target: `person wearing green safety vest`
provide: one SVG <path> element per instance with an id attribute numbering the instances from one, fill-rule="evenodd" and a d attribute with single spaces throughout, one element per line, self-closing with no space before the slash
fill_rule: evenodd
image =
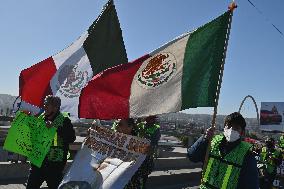
<path id="1" fill-rule="evenodd" d="M 262 175 L 262 177 L 260 177 L 260 188 L 263 189 L 268 189 L 272 187 L 274 179 L 275 179 L 277 171 L 277 165 L 278 167 L 281 163 L 281 152 L 276 149 L 275 148 L 275 141 L 273 138 L 269 138 L 265 141 L 265 145 L 266 146 L 262 147 L 260 155 L 260 164 L 261 162 L 264 166 L 264 169 Z"/>
<path id="2" fill-rule="evenodd" d="M 143 119 L 140 119 L 140 121 L 137 121 L 137 126 L 136 131 L 139 137 L 144 138 L 146 138 L 150 140 L 151 141 L 151 145 L 153 148 L 158 146 L 158 142 L 161 136 L 160 131 L 160 126 L 156 121 L 157 117 L 155 116 L 150 116 L 146 118 L 144 122 Z"/>
<path id="3" fill-rule="evenodd" d="M 151 143 L 151 149 L 150 149 L 146 158 L 139 169 L 139 170 L 142 174 L 143 180 L 143 184 L 142 188 L 145 188 L 148 177 L 151 173 L 153 171 L 154 165 L 154 154 L 156 151 L 158 147 L 158 142 L 160 139 L 161 135 L 160 130 L 160 126 L 158 125 L 156 119 L 158 118 L 155 116 L 147 116 L 144 122 L 140 117 L 137 122 L 136 132 L 138 136 L 139 137 L 149 139 Z"/>
<path id="4" fill-rule="evenodd" d="M 191 161 L 196 162 L 204 162 L 207 149 L 210 143 L 210 149 L 208 159 L 203 170 L 200 188 L 203 189 L 259 189 L 259 183 L 256 159 L 251 151 L 252 145 L 242 140 L 242 136 L 244 136 L 246 124 L 245 120 L 241 114 L 237 112 L 234 112 L 227 116 L 224 123 L 224 132 L 214 136 L 214 132 L 215 128 L 211 127 L 206 131 L 205 135 L 200 137 L 188 150 L 188 156 Z"/>
<path id="5" fill-rule="evenodd" d="M 42 183 L 46 181 L 49 189 L 57 189 L 63 177 L 63 170 L 66 165 L 69 147 L 69 144 L 75 141 L 76 138 L 74 129 L 70 119 L 68 113 L 60 113 L 61 98 L 50 95 L 45 98 L 44 103 L 44 113 L 38 117 L 41 118 L 45 121 L 47 129 L 48 128 L 56 127 L 56 132 L 53 141 L 49 150 L 40 168 L 36 167 L 35 165 L 31 164 L 30 172 L 27 183 L 27 189 L 39 189 Z"/>

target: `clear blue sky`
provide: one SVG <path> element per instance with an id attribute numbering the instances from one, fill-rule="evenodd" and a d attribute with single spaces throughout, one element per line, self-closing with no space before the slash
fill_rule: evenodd
<path id="1" fill-rule="evenodd" d="M 106 1 L 90 0 L 77 1 L 63 0 L 50 0 L 46 1 L 30 0 L 21 1 L 17 0 L 0 0 L 0 51 L 1 55 L 0 88 L 0 94 L 7 94 L 18 95 L 18 78 L 20 71 L 50 56 L 63 49 L 81 35 L 96 18 L 100 12 L 103 5 Z M 219 114 L 225 114 L 237 110 L 242 99 L 249 94 L 255 97 L 258 104 L 262 101 L 284 101 L 284 88 L 282 83 L 284 79 L 284 37 L 279 34 L 246 0 L 237 0 L 238 7 L 234 15 L 227 56 L 219 105 Z M 149 52 L 177 36 L 202 25 L 226 11 L 228 4 L 232 1 L 226 0 L 146 0 L 141 1 L 135 0 L 114 0 L 120 21 L 129 60 L 133 60 Z M 284 0 L 251 0 L 280 30 L 284 33 Z M 245 116 L 255 117 L 254 109 L 251 102 L 248 102 L 244 111 Z M 212 113 L 212 108 L 199 108 L 195 110 L 189 110 L 186 112 L 197 113 Z"/>

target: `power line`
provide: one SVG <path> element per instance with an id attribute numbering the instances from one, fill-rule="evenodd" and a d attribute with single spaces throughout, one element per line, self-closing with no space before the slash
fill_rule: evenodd
<path id="1" fill-rule="evenodd" d="M 264 17 L 266 21 L 270 23 L 284 38 L 284 35 L 280 29 L 278 28 L 271 22 L 270 21 L 259 8 L 256 7 L 254 3 L 253 4 L 251 0 L 247 0 L 256 10 L 256 11 Z"/>

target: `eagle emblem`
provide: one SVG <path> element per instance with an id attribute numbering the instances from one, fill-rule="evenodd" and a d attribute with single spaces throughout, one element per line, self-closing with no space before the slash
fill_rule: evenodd
<path id="1" fill-rule="evenodd" d="M 66 98 L 70 98 L 79 97 L 81 91 L 84 86 L 85 88 L 85 86 L 90 79 L 90 76 L 89 76 L 87 71 L 82 71 L 78 69 L 78 65 L 65 65 L 60 71 L 58 78 L 58 86 L 59 92 L 65 96 Z"/>
<path id="2" fill-rule="evenodd" d="M 177 63 L 176 59 L 173 54 L 165 52 L 157 54 L 156 55 L 148 59 L 148 63 L 145 64 L 138 74 L 137 77 L 138 84 L 144 88 L 151 89 L 149 88 L 154 88 L 160 86 L 170 80 L 174 74 L 176 70 Z"/>

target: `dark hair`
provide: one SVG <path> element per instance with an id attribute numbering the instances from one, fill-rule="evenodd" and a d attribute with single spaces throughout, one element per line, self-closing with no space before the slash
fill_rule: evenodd
<path id="1" fill-rule="evenodd" d="M 135 125 L 135 120 L 133 118 L 130 118 L 126 119 L 122 119 L 118 122 L 116 122 L 115 128 L 116 128 L 119 126 L 119 122 L 122 121 L 122 120 L 127 122 L 127 127 L 132 127 L 131 135 L 136 136 L 137 136 L 137 134 L 135 129 L 136 123 Z"/>
<path id="2" fill-rule="evenodd" d="M 51 95 L 49 95 L 45 97 L 44 104 L 50 104 L 54 106 L 57 106 L 59 109 L 61 105 L 61 99 L 59 97 Z"/>
<path id="3" fill-rule="evenodd" d="M 132 118 L 128 118 L 127 120 L 128 126 L 130 126 L 134 127 L 135 125 L 135 120 Z"/>
<path id="4" fill-rule="evenodd" d="M 124 119 L 116 120 L 116 127 L 118 125 L 121 120 L 122 122 L 122 120 L 127 122 L 127 126 L 130 127 L 130 126 L 134 127 L 135 125 L 135 120 L 132 118 L 126 118 L 128 119 Z"/>
<path id="5" fill-rule="evenodd" d="M 268 138 L 264 141 L 267 143 L 273 143 L 274 145 L 275 141 L 274 138 Z"/>
<path id="6" fill-rule="evenodd" d="M 232 113 L 227 116 L 226 116 L 224 124 L 224 128 L 226 125 L 230 126 L 234 125 L 238 125 L 244 130 L 245 130 L 246 124 L 246 122 L 242 115 L 238 112 L 233 112 L 235 113 Z"/>
<path id="7" fill-rule="evenodd" d="M 148 124 L 152 124 L 156 123 L 157 116 L 153 115 L 146 117 L 145 120 L 147 124 L 148 126 Z"/>

